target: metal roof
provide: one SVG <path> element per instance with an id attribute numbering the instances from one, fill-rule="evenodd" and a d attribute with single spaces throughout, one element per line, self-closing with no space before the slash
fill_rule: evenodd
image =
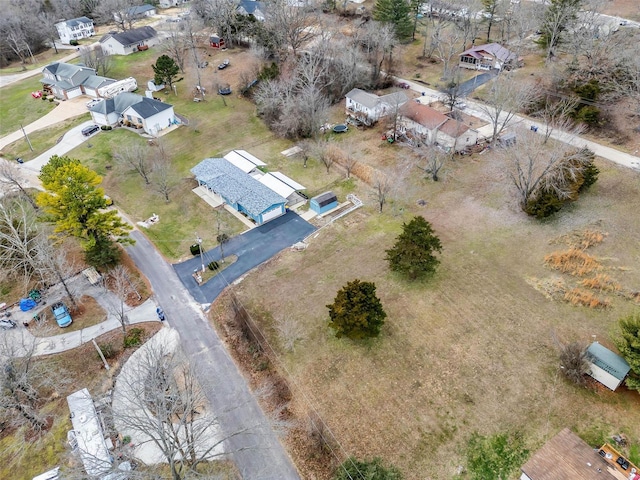
<path id="1" fill-rule="evenodd" d="M 208 188 L 221 195 L 230 202 L 240 204 L 250 215 L 257 216 L 269 209 L 274 205 L 286 203 L 286 198 L 279 195 L 234 165 L 224 158 L 206 158 L 190 170 L 195 175 L 199 182 L 206 184 Z"/>
<path id="2" fill-rule="evenodd" d="M 129 8 L 126 13 L 130 16 L 140 15 L 152 10 L 156 10 L 154 6 L 147 4 L 136 6 Z"/>
<path id="3" fill-rule="evenodd" d="M 288 177 L 280 172 L 270 172 L 270 174 L 274 176 L 280 180 L 282 182 L 295 189 L 296 190 L 306 190 L 306 187 L 296 182 L 292 179 Z"/>
<path id="4" fill-rule="evenodd" d="M 593 342 L 587 349 L 587 356 L 592 363 L 604 370 L 619 380 L 623 380 L 630 371 L 630 366 L 622 357 L 603 346 L 597 342 Z"/>
<path id="5" fill-rule="evenodd" d="M 284 198 L 288 198 L 296 189 L 288 185 L 270 173 L 266 173 L 259 178 L 258 181 L 269 188 L 276 193 Z"/>
<path id="6" fill-rule="evenodd" d="M 468 55 L 476 58 L 480 58 L 484 57 L 483 52 L 485 52 L 491 55 L 504 62 L 518 58 L 517 55 L 501 45 L 497 43 L 491 43 L 473 47 L 461 53 L 460 56 Z"/>
<path id="7" fill-rule="evenodd" d="M 107 447 L 101 425 L 91 396 L 88 390 L 85 388 L 72 394 L 67 397 L 68 406 L 71 413 L 71 420 L 81 459 L 87 473 L 91 476 L 99 476 L 109 471 L 111 467 L 111 457 Z"/>
<path id="8" fill-rule="evenodd" d="M 148 40 L 157 36 L 157 33 L 155 29 L 149 26 L 146 26 L 138 28 L 115 34 L 105 34 L 100 40 L 101 44 L 112 38 L 125 47 L 139 43 L 143 41 Z"/>
<path id="9" fill-rule="evenodd" d="M 225 159 L 245 173 L 248 173 L 256 169 L 257 165 L 255 163 L 251 162 L 239 154 L 235 151 L 228 152 L 223 158 Z"/>

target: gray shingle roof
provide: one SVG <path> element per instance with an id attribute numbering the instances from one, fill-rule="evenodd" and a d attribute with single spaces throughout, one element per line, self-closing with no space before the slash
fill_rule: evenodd
<path id="1" fill-rule="evenodd" d="M 149 26 L 142 27 L 115 34 L 105 34 L 100 40 L 101 44 L 105 42 L 110 38 L 112 38 L 124 46 L 128 46 L 136 44 L 143 41 L 148 40 L 157 36 L 157 33 L 155 29 Z"/>
<path id="2" fill-rule="evenodd" d="M 346 97 L 349 98 L 355 102 L 363 105 L 368 108 L 375 108 L 379 101 L 379 97 L 378 96 L 357 88 L 355 88 L 346 94 Z"/>
<path id="3" fill-rule="evenodd" d="M 587 348 L 587 356 L 592 363 L 601 368 L 619 380 L 623 380 L 630 371 L 630 366 L 623 358 L 600 344 L 598 342 L 594 342 Z"/>
<path id="4" fill-rule="evenodd" d="M 500 60 L 504 62 L 516 59 L 517 55 L 501 45 L 497 43 L 492 43 L 490 44 L 486 44 L 473 47 L 461 53 L 460 56 L 469 55 L 475 58 L 482 58 L 482 52 L 486 52 L 494 56 Z"/>
<path id="5" fill-rule="evenodd" d="M 83 77 L 84 81 L 89 75 L 95 75 L 95 70 L 91 68 L 79 65 L 70 64 L 62 62 L 57 62 L 48 65 L 43 69 L 53 74 L 63 78 L 70 79 L 80 72 L 83 74 L 78 76 L 74 80 L 78 80 Z"/>
<path id="6" fill-rule="evenodd" d="M 87 17 L 86 16 L 82 16 L 77 18 L 68 20 L 63 23 L 65 23 L 70 27 L 79 26 L 77 25 L 86 24 L 93 24 L 93 21 Z"/>
<path id="7" fill-rule="evenodd" d="M 226 198 L 229 202 L 241 204 L 247 212 L 254 216 L 259 215 L 274 205 L 286 203 L 286 199 L 277 194 L 270 189 L 223 158 L 206 158 L 190 170 L 200 182 L 204 183 L 212 190 Z"/>
<path id="8" fill-rule="evenodd" d="M 250 0 L 240 0 L 239 3 L 238 8 L 242 8 L 248 14 L 253 14 L 257 10 L 264 12 L 265 10 L 264 3 L 258 1 Z"/>
<path id="9" fill-rule="evenodd" d="M 83 83 L 84 86 L 95 89 L 115 82 L 115 80 L 113 79 L 96 75 L 88 77 Z"/>
<path id="10" fill-rule="evenodd" d="M 131 108 L 137 112 L 140 117 L 145 118 L 149 118 L 158 113 L 168 109 L 173 105 L 146 97 L 139 97 L 142 99 L 140 101 L 132 105 L 131 104 Z"/>
<path id="11" fill-rule="evenodd" d="M 153 10 L 155 10 L 155 7 L 151 5 L 147 4 L 143 5 L 141 5 L 132 7 L 127 10 L 127 14 L 131 16 L 140 15 L 144 14 L 146 12 Z"/>

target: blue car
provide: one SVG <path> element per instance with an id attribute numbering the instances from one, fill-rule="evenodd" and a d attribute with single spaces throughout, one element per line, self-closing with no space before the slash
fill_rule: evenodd
<path id="1" fill-rule="evenodd" d="M 72 324 L 72 319 L 70 314 L 67 308 L 64 303 L 58 302 L 51 307 L 53 314 L 58 325 L 63 328 L 68 326 Z"/>

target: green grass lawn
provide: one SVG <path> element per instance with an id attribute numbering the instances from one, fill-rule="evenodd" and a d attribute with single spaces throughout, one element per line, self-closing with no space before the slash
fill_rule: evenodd
<path id="1" fill-rule="evenodd" d="M 53 109 L 57 103 L 39 99 L 35 99 L 31 96 L 31 92 L 42 89 L 42 85 L 40 82 L 40 76 L 33 77 L 0 89 L 0 136 L 4 136 L 19 129 L 21 123 L 23 126 L 29 124 L 43 116 Z"/>
<path id="2" fill-rule="evenodd" d="M 27 161 L 36 157 L 55 145 L 64 134 L 72 128 L 90 119 L 90 114 L 88 113 L 60 123 L 53 127 L 48 128 L 36 131 L 28 135 L 30 141 L 34 151 L 31 151 L 26 140 L 23 138 L 3 148 L 3 154 L 6 159 L 13 159 L 20 157 Z"/>

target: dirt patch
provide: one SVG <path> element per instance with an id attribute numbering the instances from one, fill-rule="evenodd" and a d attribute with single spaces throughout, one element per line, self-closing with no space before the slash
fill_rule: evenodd
<path id="1" fill-rule="evenodd" d="M 35 336 L 40 337 L 44 337 L 81 330 L 84 328 L 101 323 L 106 319 L 107 313 L 97 302 L 93 297 L 87 296 L 83 296 L 78 299 L 75 306 L 69 302 L 65 302 L 73 321 L 71 325 L 62 329 L 57 326 L 55 319 L 51 310 L 51 305 L 32 313 L 31 318 L 28 322 L 30 332 Z M 32 316 L 37 315 L 37 320 Z"/>

